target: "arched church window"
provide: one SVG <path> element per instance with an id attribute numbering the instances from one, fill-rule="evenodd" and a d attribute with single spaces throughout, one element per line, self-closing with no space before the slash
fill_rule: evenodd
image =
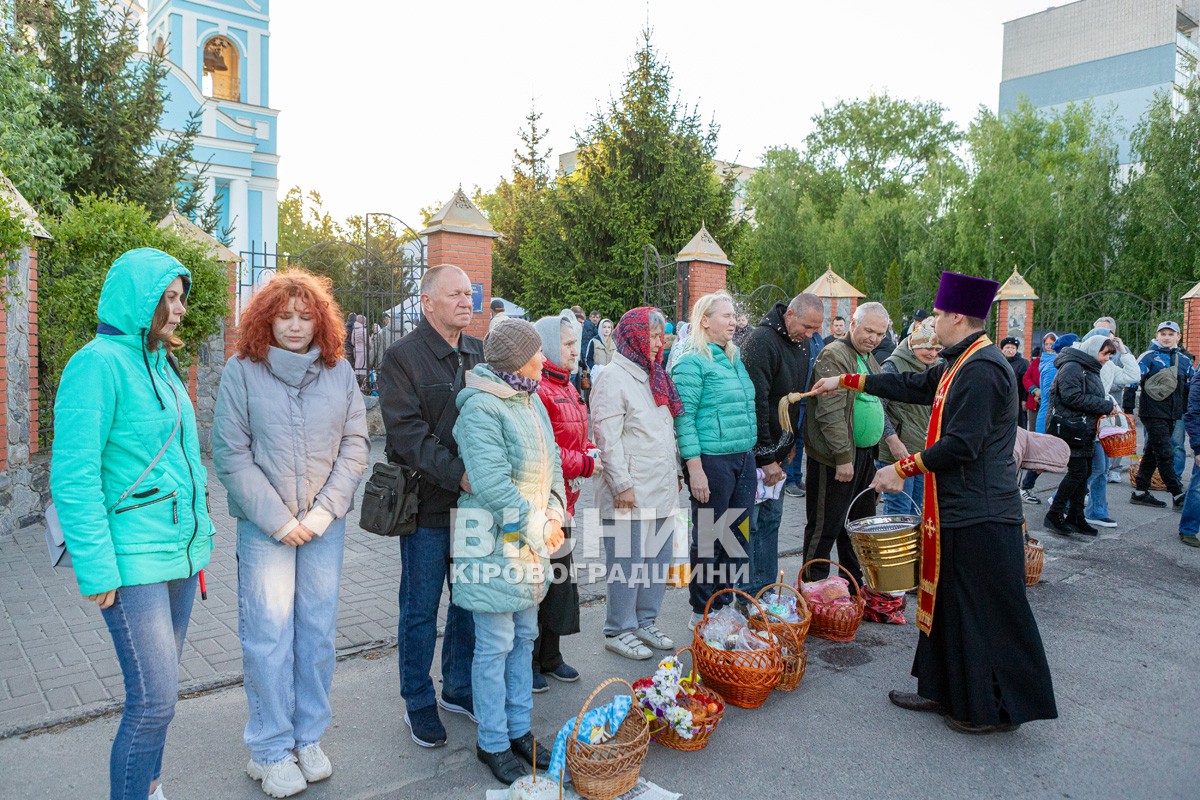
<path id="1" fill-rule="evenodd" d="M 234 43 L 224 36 L 214 36 L 205 43 L 203 57 L 203 90 L 206 95 L 213 98 L 240 101 L 240 84 L 239 53 Z"/>

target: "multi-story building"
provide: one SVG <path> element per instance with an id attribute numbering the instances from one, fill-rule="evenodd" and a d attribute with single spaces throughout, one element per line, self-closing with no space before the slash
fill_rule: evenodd
<path id="1" fill-rule="evenodd" d="M 1041 109 L 1060 109 L 1072 102 L 1093 101 L 1098 112 L 1112 111 L 1121 164 L 1128 164 L 1133 158 L 1130 145 L 1132 131 L 1159 92 L 1174 95 L 1195 76 L 1200 53 L 1198 30 L 1200 0 L 1080 0 L 1004 23 L 1003 63 L 999 97 L 999 113 L 1014 110 L 1022 96 Z"/>
<path id="2" fill-rule="evenodd" d="M 200 114 L 200 133 L 195 142 L 195 161 L 204 165 L 207 196 L 220 200 L 221 212 L 218 233 L 229 231 L 229 247 L 236 252 L 274 249 L 278 240 L 277 111 L 269 107 L 269 0 L 147 0 L 145 20 L 149 47 L 167 56 L 169 70 L 164 89 L 171 96 L 160 124 L 165 132 L 181 130 L 192 114 Z"/>

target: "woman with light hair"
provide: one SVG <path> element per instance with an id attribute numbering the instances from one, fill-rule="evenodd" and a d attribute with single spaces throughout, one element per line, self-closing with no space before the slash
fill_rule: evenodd
<path id="1" fill-rule="evenodd" d="M 738 582 L 737 570 L 746 571 L 745 530 L 756 487 L 756 468 L 751 452 L 757 438 L 755 390 L 732 339 L 736 329 L 736 311 L 731 296 L 723 292 L 703 296 L 695 303 L 690 320 L 689 346 L 670 372 L 683 403 L 683 412 L 674 420 L 680 454 L 686 465 L 686 477 L 692 498 L 692 533 L 690 543 L 690 562 L 692 569 L 689 594 L 694 623 L 699 620 L 713 594 Z M 722 520 L 727 511 L 737 514 L 726 535 L 714 529 L 713 520 Z M 712 603 L 715 611 L 733 599 L 731 594 L 723 594 Z M 724 542 L 737 541 L 736 553 L 726 550 Z"/>

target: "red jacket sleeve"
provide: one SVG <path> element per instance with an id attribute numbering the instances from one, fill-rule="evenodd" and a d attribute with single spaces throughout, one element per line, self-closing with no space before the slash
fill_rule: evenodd
<path id="1" fill-rule="evenodd" d="M 1022 383 L 1026 390 L 1032 390 L 1040 388 L 1040 359 L 1034 359 L 1031 362 L 1022 379 Z"/>

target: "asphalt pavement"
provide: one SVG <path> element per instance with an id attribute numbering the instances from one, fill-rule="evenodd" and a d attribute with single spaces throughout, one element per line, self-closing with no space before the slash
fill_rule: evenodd
<path id="1" fill-rule="evenodd" d="M 916 638 L 911 601 L 906 626 L 864 624 L 851 644 L 809 639 L 809 669 L 795 693 L 774 693 L 760 710 L 729 709 L 706 750 L 683 754 L 652 744 L 642 776 L 689 798 L 863 797 L 1200 798 L 1200 773 L 1195 744 L 1200 735 L 1200 621 L 1196 613 L 1200 552 L 1178 543 L 1176 513 L 1129 506 L 1127 484 L 1109 486 L 1110 508 L 1121 526 L 1092 539 L 1038 533 L 1046 506 L 1026 506 L 1031 531 L 1047 545 L 1043 582 L 1028 590 L 1053 672 L 1060 719 L 1027 724 L 1014 733 L 972 737 L 950 731 L 937 716 L 903 711 L 887 703 L 889 688 L 915 689 L 909 673 Z M 333 686 L 334 721 L 322 742 L 336 769 L 333 777 L 302 795 L 311 798 L 480 798 L 497 785 L 474 756 L 474 727 L 465 717 L 443 714 L 451 739 L 446 747 L 429 751 L 413 744 L 403 723 L 395 649 L 384 642 L 372 647 L 344 648 Z M 243 770 L 248 756 L 240 740 L 247 709 L 241 686 L 230 685 L 181 700 L 170 734 L 164 768 L 164 790 L 168 798 L 264 798 Z M 17 798 L 100 798 L 106 796 L 108 752 L 118 719 L 112 714 L 0 740 L 3 796 Z M 578 684 L 552 683 L 550 692 L 535 697 L 534 730 L 546 744 L 601 680 L 614 675 L 631 680 L 652 673 L 654 662 L 631 662 L 604 651 L 601 631 L 605 608 L 594 586 L 582 615 L 582 633 L 564 639 L 564 653 L 584 675 Z M 670 589 L 663 606 L 660 626 L 681 643 L 689 639 L 686 592 Z M 788 498 L 784 514 L 792 531 L 803 518 L 803 500 Z M 794 578 L 801 561 L 789 556 L 781 563 Z"/>

